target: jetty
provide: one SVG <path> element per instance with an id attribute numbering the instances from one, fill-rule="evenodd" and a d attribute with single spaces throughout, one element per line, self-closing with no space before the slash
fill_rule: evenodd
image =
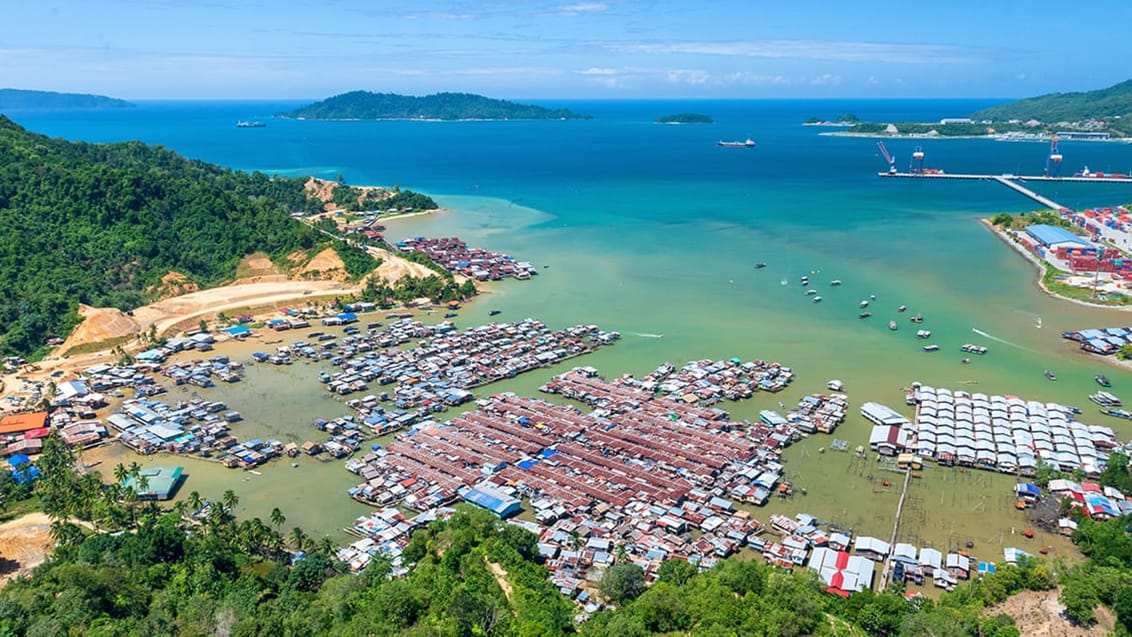
<path id="1" fill-rule="evenodd" d="M 947 173 L 937 172 L 879 172 L 878 176 L 888 178 L 931 179 L 942 180 L 964 180 L 993 181 L 1001 184 L 1033 200 L 1042 205 L 1055 210 L 1067 209 L 1066 207 L 1023 186 L 1027 182 L 1107 183 L 1115 183 L 1132 184 L 1132 179 L 1125 177 L 1112 177 L 1086 176 L 1076 177 L 1027 176 L 1007 174 Z"/>

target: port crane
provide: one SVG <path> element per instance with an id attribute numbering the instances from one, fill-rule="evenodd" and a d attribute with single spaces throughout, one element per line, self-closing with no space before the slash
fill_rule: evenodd
<path id="1" fill-rule="evenodd" d="M 889 165 L 888 173 L 892 174 L 896 174 L 897 170 L 895 166 L 895 158 L 888 150 L 882 141 L 878 141 L 877 145 L 883 157 Z"/>
<path id="2" fill-rule="evenodd" d="M 1046 165 L 1045 174 L 1047 177 L 1060 178 L 1061 166 L 1063 161 L 1063 157 L 1058 148 L 1058 134 L 1052 134 L 1049 154 Z"/>
<path id="3" fill-rule="evenodd" d="M 909 172 L 916 174 L 923 174 L 924 172 L 923 162 L 925 154 L 920 146 L 916 146 L 914 151 L 912 154 L 912 163 L 910 163 Z"/>

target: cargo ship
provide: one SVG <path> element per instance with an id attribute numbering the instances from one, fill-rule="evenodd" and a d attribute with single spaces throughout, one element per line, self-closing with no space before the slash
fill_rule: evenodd
<path id="1" fill-rule="evenodd" d="M 728 148 L 753 148 L 756 144 L 754 140 L 748 137 L 745 141 L 725 141 L 721 140 L 717 142 L 717 146 Z"/>

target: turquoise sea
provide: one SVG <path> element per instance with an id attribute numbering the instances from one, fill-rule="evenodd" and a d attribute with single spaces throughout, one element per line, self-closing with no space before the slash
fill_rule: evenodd
<path id="1" fill-rule="evenodd" d="M 926 121 L 965 115 L 993 101 L 770 101 L 641 102 L 554 102 L 595 117 L 587 121 L 505 122 L 313 122 L 270 118 L 294 103 L 240 102 L 141 103 L 137 109 L 87 112 L 12 112 L 8 116 L 34 132 L 86 141 L 140 140 L 223 166 L 288 175 L 343 176 L 349 184 L 396 185 L 433 194 L 448 211 L 389 223 L 389 238 L 450 235 L 545 266 L 533 282 L 502 282 L 460 314 L 461 324 L 482 323 L 490 309 L 501 309 L 503 320 L 535 315 L 554 327 L 591 322 L 623 333 L 622 342 L 585 360 L 608 375 L 647 373 L 661 362 L 733 356 L 777 360 L 796 369 L 798 382 L 780 396 L 764 396 L 734 409 L 742 417 L 819 390 L 833 377 L 844 381 L 853 406 L 870 399 L 903 408 L 903 388 L 917 380 L 938 386 L 1086 405 L 1097 372 L 1111 376 L 1118 396 L 1132 377 L 1060 339 L 1063 329 L 1132 324 L 1132 314 L 1078 306 L 1045 297 L 1034 287 L 1035 269 L 976 222 L 985 215 L 1032 210 L 1036 205 L 998 184 L 880 180 L 875 174 L 886 168 L 873 139 L 820 136 L 827 129 L 800 125 L 809 116 L 831 118 L 850 111 L 865 120 Z M 926 152 L 925 165 L 951 172 L 1042 174 L 1048 145 L 980 140 L 895 140 L 885 142 L 904 170 L 917 144 Z M 831 518 L 860 516 L 862 526 L 887 537 L 895 500 L 869 496 L 869 487 L 810 470 L 809 499 L 782 505 Z M 1066 174 L 1080 169 L 1132 172 L 1132 145 L 1113 143 L 1061 142 Z M 1132 202 L 1132 185 L 1046 184 L 1038 191 L 1071 208 Z M 327 532 L 346 523 L 357 507 L 320 503 L 288 517 Z M 789 456 L 797 481 L 806 482 L 808 466 L 832 463 L 809 441 Z M 303 490 L 351 483 L 340 467 L 311 467 Z M 967 533 L 987 508 L 956 501 L 950 536 Z M 690 111 L 709 114 L 716 124 L 675 126 L 651 123 L 659 115 Z M 906 316 L 921 312 L 941 352 L 923 353 Z M 295 416 L 272 410 L 269 400 L 258 406 L 234 405 L 264 424 Z M 856 445 L 867 441 L 867 425 L 854 415 L 838 433 Z M 498 387 L 502 390 L 533 392 L 549 374 L 532 374 Z M 970 341 L 990 347 L 990 354 L 963 365 L 959 346 Z M 241 482 L 248 503 L 271 500 L 271 488 Z M 268 468 L 262 483 L 293 485 L 287 469 Z M 718 149 L 717 139 L 756 139 L 756 149 Z M 1087 421 L 1111 425 L 1129 438 L 1132 429 L 1087 409 Z M 798 282 L 806 274 L 824 302 L 814 305 Z M 324 404 L 313 370 L 308 370 L 312 408 Z M 875 294 L 871 319 L 858 319 L 858 302 Z M 859 514 L 844 507 L 844 491 L 860 492 Z M 1005 478 L 982 485 L 997 504 Z M 236 120 L 266 120 L 267 128 L 236 129 Z M 927 502 L 949 490 L 929 491 L 933 468 L 922 482 Z M 206 483 L 241 480 L 235 473 L 220 472 Z M 1056 383 L 1043 378 L 1044 368 L 1057 372 Z M 924 533 L 936 522 L 925 512 Z"/>

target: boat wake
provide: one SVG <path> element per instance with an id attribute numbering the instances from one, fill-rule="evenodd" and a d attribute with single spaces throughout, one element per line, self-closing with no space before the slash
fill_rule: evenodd
<path id="1" fill-rule="evenodd" d="M 646 338 L 663 338 L 663 334 L 645 333 L 631 333 L 635 336 Z"/>
<path id="2" fill-rule="evenodd" d="M 972 331 L 977 334 L 984 337 L 1009 346 L 1029 351 L 1033 351 L 1025 347 L 990 334 L 977 328 L 972 328 Z"/>

